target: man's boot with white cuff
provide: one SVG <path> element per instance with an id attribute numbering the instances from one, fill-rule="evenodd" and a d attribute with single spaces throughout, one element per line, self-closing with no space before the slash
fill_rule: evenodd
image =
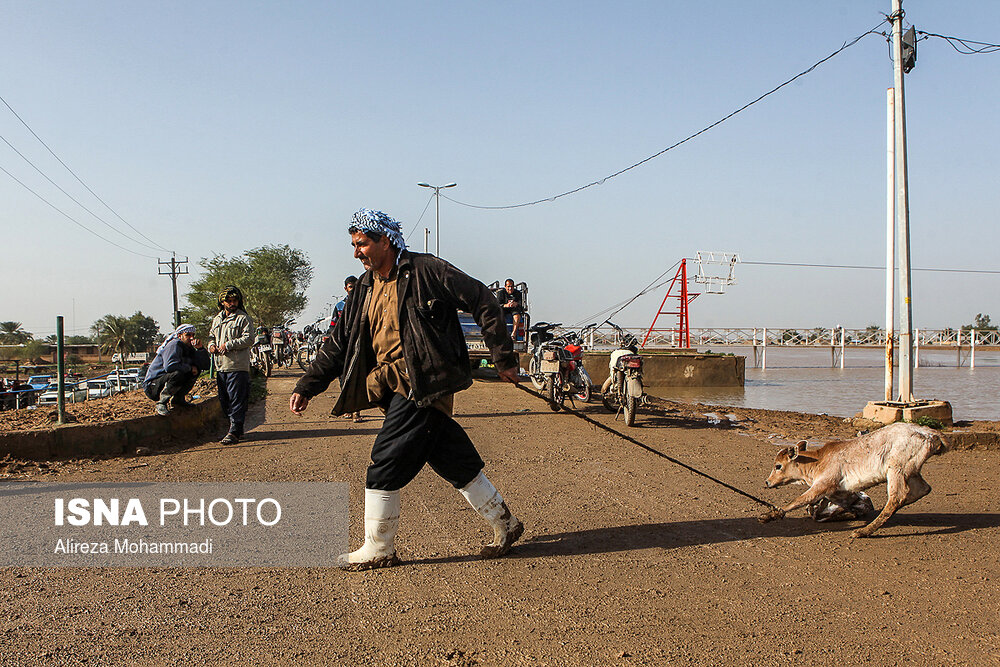
<path id="1" fill-rule="evenodd" d="M 502 556 L 507 553 L 513 544 L 523 533 L 524 526 L 510 511 L 499 492 L 481 471 L 469 484 L 459 491 L 468 501 L 472 507 L 490 523 L 494 530 L 494 541 L 482 549 L 479 555 L 483 558 L 494 558 Z"/>
<path id="2" fill-rule="evenodd" d="M 388 567 L 400 564 L 393 545 L 398 526 L 400 511 L 400 492 L 376 490 L 365 488 L 365 512 L 364 516 L 365 540 L 361 548 L 348 554 L 343 554 L 338 557 L 338 565 L 341 569 L 354 571 Z"/>

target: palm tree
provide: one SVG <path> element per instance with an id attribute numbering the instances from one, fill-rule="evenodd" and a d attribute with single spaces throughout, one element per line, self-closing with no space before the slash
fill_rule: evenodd
<path id="1" fill-rule="evenodd" d="M 103 351 L 121 354 L 123 358 L 135 348 L 134 331 L 127 318 L 109 314 L 96 321 L 91 328 L 99 345 Z"/>
<path id="2" fill-rule="evenodd" d="M 0 322 L 0 343 L 17 345 L 27 343 L 33 339 L 32 334 L 24 330 L 21 322 L 9 321 L 4 322 Z"/>

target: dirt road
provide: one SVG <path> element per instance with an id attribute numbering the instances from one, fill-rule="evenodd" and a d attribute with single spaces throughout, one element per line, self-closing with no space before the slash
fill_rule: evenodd
<path id="1" fill-rule="evenodd" d="M 850 541 L 848 531 L 857 524 L 815 524 L 801 512 L 781 522 L 759 525 L 761 506 L 566 414 L 552 413 L 539 401 L 509 385 L 480 381 L 457 398 L 456 415 L 487 460 L 487 472 L 527 525 L 524 538 L 506 559 L 480 562 L 471 556 L 488 537 L 485 525 L 456 491 L 426 468 L 404 491 L 398 546 L 404 565 L 380 572 L 344 573 L 334 569 L 0 569 L 0 653 L 5 664 L 123 663 L 432 665 L 903 664 L 1000 664 L 1000 565 L 995 551 L 1000 540 L 1000 451 L 952 452 L 930 459 L 923 472 L 934 492 L 901 512 L 872 539 Z M 235 447 L 196 442 L 145 458 L 84 462 L 30 475 L 45 481 L 348 481 L 352 498 L 351 544 L 359 543 L 364 468 L 381 417 L 354 424 L 327 416 L 333 395 L 318 397 L 300 419 L 285 408 L 294 376 L 273 377 L 266 406 L 259 406 L 249 440 Z M 759 422 L 756 437 L 647 411 L 629 433 L 643 442 L 759 496 L 783 503 L 799 493 L 793 488 L 765 491 L 762 484 L 775 452 Z M 607 424 L 613 420 L 595 403 L 587 410 Z M 872 494 L 878 506 L 885 498 L 880 489 Z"/>

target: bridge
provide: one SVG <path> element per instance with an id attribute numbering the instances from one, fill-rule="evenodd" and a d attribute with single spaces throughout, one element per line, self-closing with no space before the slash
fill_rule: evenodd
<path id="1" fill-rule="evenodd" d="M 691 349 L 742 347 L 752 349 L 752 368 L 766 368 L 767 347 L 794 348 L 822 348 L 831 350 L 831 365 L 844 367 L 845 351 L 849 348 L 885 349 L 886 331 L 880 328 L 851 329 L 840 327 L 806 329 L 786 327 L 737 327 L 733 328 L 690 328 Z M 928 329 L 914 328 L 915 363 L 919 366 L 919 350 L 956 350 L 956 366 L 975 366 L 975 350 L 1000 351 L 1000 330 Z M 589 332 L 584 345 L 589 349 L 610 349 L 618 345 L 618 334 L 612 327 L 602 326 Z M 676 331 L 652 331 L 644 349 L 655 350 L 680 349 L 681 335 Z M 647 327 L 623 329 L 641 341 L 647 332 Z M 893 342 L 898 346 L 898 333 Z"/>

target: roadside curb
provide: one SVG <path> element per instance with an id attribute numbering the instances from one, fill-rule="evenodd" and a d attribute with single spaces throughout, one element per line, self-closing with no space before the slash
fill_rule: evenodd
<path id="1" fill-rule="evenodd" d="M 194 404 L 191 408 L 172 413 L 165 417 L 154 415 L 101 424 L 69 424 L 42 430 L 0 433 L 0 457 L 7 455 L 17 459 L 42 460 L 121 455 L 134 452 L 138 446 L 154 447 L 167 440 L 189 437 L 212 428 L 222 417 L 221 404 L 216 396 Z"/>

